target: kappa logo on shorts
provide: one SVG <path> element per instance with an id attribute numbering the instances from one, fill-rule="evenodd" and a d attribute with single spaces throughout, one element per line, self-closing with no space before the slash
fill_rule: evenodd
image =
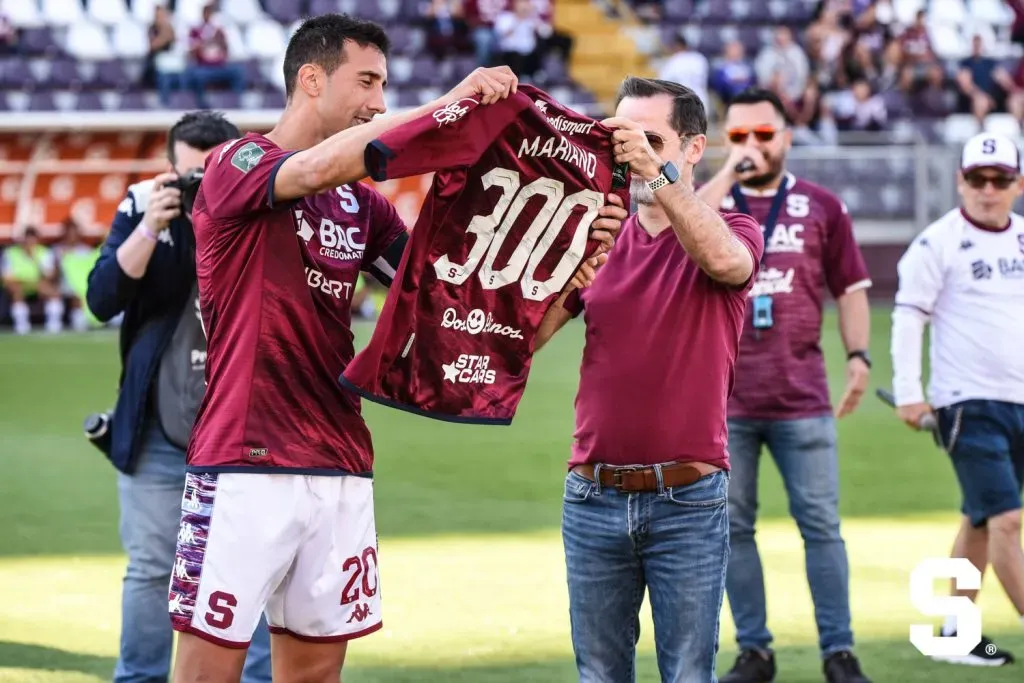
<path id="1" fill-rule="evenodd" d="M 269 449 L 264 447 L 265 448 L 254 448 L 250 449 L 249 454 L 249 458 L 257 458 L 266 457 L 269 453 Z"/>
<path id="2" fill-rule="evenodd" d="M 261 158 L 265 155 L 265 151 L 253 142 L 249 142 L 238 149 L 231 158 L 230 163 L 244 173 L 251 171 L 259 162 Z"/>
<path id="3" fill-rule="evenodd" d="M 355 621 L 360 623 L 373 614 L 367 603 L 363 603 L 356 606 L 353 610 L 352 616 L 348 619 L 346 623 L 351 623 Z"/>

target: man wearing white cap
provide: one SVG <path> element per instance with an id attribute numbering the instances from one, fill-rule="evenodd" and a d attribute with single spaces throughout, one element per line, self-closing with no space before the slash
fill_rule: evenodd
<path id="1" fill-rule="evenodd" d="M 1024 552 L 1021 545 L 1021 491 L 1024 486 L 1024 352 L 1024 218 L 1011 209 L 1024 190 L 1020 153 L 1014 142 L 1002 136 L 984 133 L 969 140 L 963 150 L 956 186 L 963 203 L 924 230 L 898 262 L 899 287 L 892 319 L 893 386 L 899 418 L 915 429 L 934 410 L 940 443 L 948 453 L 961 488 L 963 520 L 951 553 L 954 558 L 967 558 L 982 574 L 989 563 L 1024 624 Z M 984 639 L 968 656 L 940 658 L 971 665 L 999 666 L 1014 659 Z M 922 341 L 925 325 L 931 324 L 930 371 L 927 401 L 921 387 Z M 942 636 L 955 636 L 957 619 L 950 617 L 943 626 Z M 978 590 L 954 590 L 952 594 L 975 600 Z"/>

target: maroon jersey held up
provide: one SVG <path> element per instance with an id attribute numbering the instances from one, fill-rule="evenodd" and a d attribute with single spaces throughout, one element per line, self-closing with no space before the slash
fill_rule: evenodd
<path id="1" fill-rule="evenodd" d="M 624 225 L 608 260 L 591 286 L 568 296 L 564 307 L 574 315 L 584 310 L 586 335 L 576 403 L 576 424 L 570 467 L 583 463 L 600 463 L 619 466 L 682 462 L 706 462 L 728 469 L 726 406 L 735 376 L 734 367 L 742 328 L 745 300 L 754 278 L 742 287 L 729 287 L 713 280 L 690 259 L 671 227 L 652 237 L 634 214 Z M 722 215 L 734 235 L 750 252 L 757 265 L 764 243 L 755 221 L 748 216 L 734 213 Z"/>
<path id="2" fill-rule="evenodd" d="M 465 98 L 385 134 L 366 148 L 367 169 L 376 180 L 404 177 L 440 168 L 432 184 L 370 343 L 348 366 L 340 382 L 369 399 L 438 419 L 486 424 L 510 424 L 525 388 L 533 354 L 535 334 L 544 314 L 595 245 L 588 231 L 612 188 L 613 161 L 611 131 L 561 105 L 538 89 L 521 84 L 516 94 L 492 105 L 479 105 L 476 99 Z M 627 186 L 619 192 L 628 201 Z"/>
<path id="3" fill-rule="evenodd" d="M 761 419 L 792 419 L 830 413 L 832 409 L 820 339 L 825 284 L 834 298 L 871 285 L 869 274 L 854 236 L 850 216 L 840 199 L 824 188 L 787 174 L 785 180 L 788 190 L 773 233 L 766 241 L 764 259 L 758 278 L 750 292 L 736 372 L 736 384 L 729 406 L 729 417 Z M 744 188 L 744 196 L 751 214 L 764 228 L 776 191 L 757 192 Z M 754 296 L 771 295 L 774 324 L 770 329 L 754 329 L 752 322 Z M 722 205 L 723 210 L 736 210 L 734 198 L 727 196 Z"/>
<path id="4" fill-rule="evenodd" d="M 251 471 L 290 471 L 317 474 L 369 473 L 372 468 L 372 444 L 357 398 L 337 385 L 336 379 L 354 355 L 350 302 L 360 270 L 369 268 L 405 227 L 394 208 L 377 192 L 361 184 L 344 186 L 302 199 L 276 204 L 272 195 L 276 172 L 289 154 L 261 135 L 251 134 L 215 149 L 207 159 L 205 176 L 194 206 L 197 270 L 202 318 L 208 338 L 207 387 L 188 448 L 188 470 L 198 472 Z"/>

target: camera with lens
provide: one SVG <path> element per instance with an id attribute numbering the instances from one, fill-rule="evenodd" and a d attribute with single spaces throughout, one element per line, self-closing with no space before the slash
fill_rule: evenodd
<path id="1" fill-rule="evenodd" d="M 94 413 L 87 416 L 83 424 L 83 428 L 85 436 L 96 448 L 109 457 L 111 448 L 113 415 L 112 410 L 100 413 Z"/>
<path id="2" fill-rule="evenodd" d="M 175 179 L 164 186 L 177 188 L 181 192 L 182 205 L 182 209 L 185 216 L 191 220 L 194 202 L 201 182 L 204 175 L 204 171 L 198 168 L 189 170 L 186 174 L 179 176 Z"/>

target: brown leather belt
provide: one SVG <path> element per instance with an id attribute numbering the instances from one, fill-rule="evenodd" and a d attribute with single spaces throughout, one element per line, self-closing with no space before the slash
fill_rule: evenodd
<path id="1" fill-rule="evenodd" d="M 658 490 L 658 479 L 654 466 L 631 466 L 619 467 L 602 465 L 600 472 L 600 485 L 617 489 L 624 492 L 652 492 Z M 661 465 L 662 481 L 665 488 L 691 485 L 705 475 L 696 467 L 687 463 L 671 463 Z M 591 481 L 595 481 L 593 464 L 580 464 L 570 470 Z"/>

